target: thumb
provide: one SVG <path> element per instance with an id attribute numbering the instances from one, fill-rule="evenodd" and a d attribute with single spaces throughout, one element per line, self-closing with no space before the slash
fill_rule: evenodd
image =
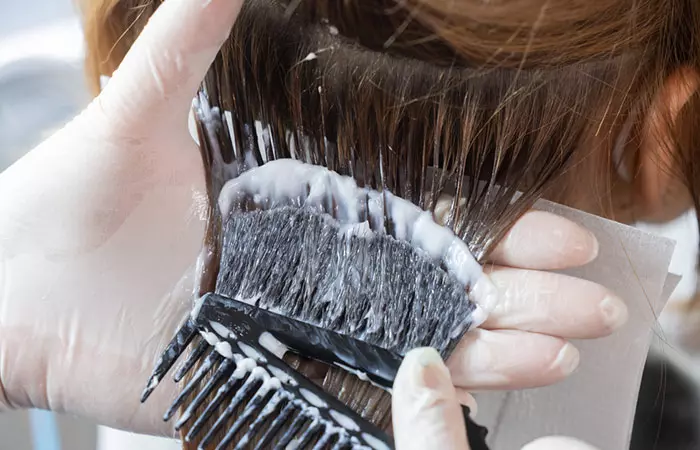
<path id="1" fill-rule="evenodd" d="M 449 372 L 437 351 L 431 348 L 420 348 L 412 350 L 407 353 L 397 374 L 393 387 L 392 404 L 393 428 L 396 450 L 404 450 L 433 448 L 457 450 L 469 450 L 462 411 Z"/>
<path id="2" fill-rule="evenodd" d="M 167 116 L 185 120 L 196 92 L 221 46 L 228 36 L 241 8 L 242 0 L 164 0 L 155 12 L 99 97 L 100 106 L 109 118 L 124 122 L 130 128 L 136 126 L 147 117 L 152 126 L 152 121 Z"/>
<path id="3" fill-rule="evenodd" d="M 538 439 L 525 446 L 522 450 L 597 450 L 595 447 L 578 440 L 572 438 L 556 436 L 547 437 Z"/>

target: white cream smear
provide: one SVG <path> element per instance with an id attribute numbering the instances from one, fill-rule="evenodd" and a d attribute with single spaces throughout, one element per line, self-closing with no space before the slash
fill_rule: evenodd
<path id="1" fill-rule="evenodd" d="M 381 441 L 373 436 L 363 432 L 362 436 L 365 441 L 375 450 L 390 450 L 390 448 L 385 444 Z"/>
<path id="2" fill-rule="evenodd" d="M 225 357 L 229 359 L 233 359 L 233 354 L 231 346 L 228 342 L 224 341 L 219 341 L 221 342 L 216 343 L 215 348 L 218 353 Z"/>
<path id="3" fill-rule="evenodd" d="M 445 268 L 447 272 L 468 290 L 471 299 L 478 306 L 473 314 L 474 328 L 484 322 L 497 303 L 498 291 L 469 250 L 466 244 L 449 229 L 434 221 L 431 213 L 406 200 L 392 194 L 359 187 L 353 178 L 341 175 L 322 167 L 291 159 L 278 159 L 247 171 L 223 185 L 218 201 L 223 217 L 227 217 L 239 202 L 252 200 L 256 207 L 267 209 L 284 206 L 311 207 L 322 212 L 329 196 L 334 199 L 334 217 L 341 226 L 341 232 L 366 237 L 383 228 L 385 209 L 393 222 L 395 238 L 409 242 Z M 366 220 L 359 215 L 366 209 Z"/>
<path id="4" fill-rule="evenodd" d="M 312 392 L 304 388 L 300 388 L 300 392 L 306 400 L 312 405 L 316 407 L 323 408 L 327 408 L 328 404 L 315 394 Z"/>
<path id="5" fill-rule="evenodd" d="M 359 426 L 354 420 L 349 417 L 334 410 L 331 410 L 329 413 L 343 428 L 354 431 L 359 431 Z"/>
<path id="6" fill-rule="evenodd" d="M 209 323 L 212 329 L 215 332 L 220 336 L 224 338 L 230 337 L 228 336 L 234 334 L 224 326 L 219 323 L 214 321 L 210 321 Z M 235 339 L 235 334 L 234 337 Z"/>
<path id="7" fill-rule="evenodd" d="M 263 332 L 259 338 L 259 344 L 264 348 L 277 357 L 282 359 L 284 355 L 289 349 L 277 339 L 269 332 Z"/>
<path id="8" fill-rule="evenodd" d="M 242 352 L 248 357 L 260 362 L 265 363 L 267 362 L 266 358 L 259 352 L 254 348 L 244 343 L 239 341 L 238 345 Z"/>

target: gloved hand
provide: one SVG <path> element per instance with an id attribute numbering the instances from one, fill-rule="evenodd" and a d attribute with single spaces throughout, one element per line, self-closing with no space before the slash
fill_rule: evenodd
<path id="1" fill-rule="evenodd" d="M 0 408 L 46 408 L 85 416 L 105 425 L 139 432 L 172 435 L 171 425 L 162 423 L 161 415 L 177 391 L 173 383 L 163 382 L 145 406 L 139 405 L 139 395 L 157 357 L 191 306 L 193 264 L 201 247 L 205 204 L 204 181 L 199 153 L 187 130 L 187 118 L 193 96 L 239 11 L 241 0 L 165 0 L 101 95 L 77 118 L 0 175 Z M 449 363 L 455 384 L 463 389 L 514 388 L 551 384 L 565 377 L 577 366 L 578 353 L 564 338 L 605 336 L 625 320 L 625 307 L 600 285 L 564 276 L 537 271 L 584 264 L 596 255 L 596 241 L 586 230 L 551 214 L 532 212 L 520 220 L 492 257 L 494 281 L 504 296 L 483 330 L 468 335 Z"/>
<path id="2" fill-rule="evenodd" d="M 436 350 L 429 348 L 418 348 L 407 353 L 399 370 L 393 386 L 393 428 L 396 450 L 420 450 L 431 448 L 450 450 L 469 450 L 468 442 L 461 407 L 455 397 L 456 393 L 448 370 Z M 560 437 L 547 437 L 535 441 L 525 446 L 522 450 L 596 450 L 589 445 L 570 438 Z M 473 398 L 467 401 L 473 413 L 476 409 L 476 404 Z"/>
<path id="3" fill-rule="evenodd" d="M 501 295 L 500 301 L 480 329 L 468 334 L 457 347 L 447 364 L 461 395 L 464 390 L 517 389 L 549 385 L 561 380 L 572 373 L 579 364 L 578 350 L 565 339 L 587 339 L 607 336 L 627 322 L 628 314 L 625 304 L 606 288 L 589 281 L 547 271 L 576 267 L 589 263 L 598 255 L 598 244 L 595 236 L 567 219 L 542 211 L 530 211 L 520 218 L 490 256 L 486 269 Z"/>
<path id="4" fill-rule="evenodd" d="M 173 435 L 172 425 L 163 423 L 161 417 L 175 393 L 175 385 L 165 382 L 143 409 L 137 400 L 155 360 L 191 306 L 194 263 L 202 246 L 206 197 L 201 158 L 187 128 L 188 113 L 199 85 L 234 22 L 243 0 L 166 0 L 154 16 L 103 92 L 74 120 L 0 175 L 0 409 L 35 407 L 75 413 L 112 427 L 140 432 Z"/>

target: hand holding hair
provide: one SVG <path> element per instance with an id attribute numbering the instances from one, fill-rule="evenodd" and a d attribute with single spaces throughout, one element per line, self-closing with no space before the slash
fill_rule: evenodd
<path id="1" fill-rule="evenodd" d="M 469 450 L 462 411 L 448 370 L 437 351 L 430 348 L 418 348 L 407 353 L 397 375 L 394 385 L 394 392 L 392 400 L 393 430 L 397 450 L 421 450 L 430 448 L 450 450 Z M 596 450 L 589 445 L 570 438 L 560 437 L 547 437 L 535 441 L 525 446 L 522 450 Z M 467 402 L 472 412 L 476 412 L 476 403 L 471 395 Z"/>
<path id="2" fill-rule="evenodd" d="M 161 387 L 145 407 L 138 405 L 139 394 L 158 354 L 190 307 L 193 264 L 201 247 L 202 224 L 206 211 L 200 155 L 185 126 L 192 98 L 237 15 L 241 2 L 228 0 L 166 0 L 157 11 L 106 88 L 84 112 L 0 176 L 0 408 L 45 408 L 85 416 L 105 424 L 134 431 L 172 435 L 172 429 L 161 421 L 161 413 L 175 395 L 176 387 L 169 383 Z M 503 295 L 483 329 L 468 334 L 448 363 L 455 386 L 461 390 L 522 388 L 552 384 L 569 375 L 578 365 L 578 352 L 566 339 L 603 337 L 625 323 L 625 306 L 601 285 L 545 271 L 584 264 L 596 257 L 597 245 L 594 236 L 567 220 L 544 212 L 529 212 L 518 221 L 491 257 L 491 277 Z"/>
<path id="3" fill-rule="evenodd" d="M 110 426 L 140 432 L 173 435 L 172 426 L 162 423 L 162 411 L 175 395 L 176 385 L 167 382 L 155 395 L 149 408 L 139 408 L 139 393 L 156 356 L 191 306 L 193 266 L 200 249 L 206 211 L 204 180 L 199 152 L 187 129 L 188 112 L 199 85 L 236 18 L 242 2 L 238 0 L 166 0 L 151 19 L 105 90 L 76 118 L 0 175 L 0 409 L 37 407 L 76 414 Z"/>
<path id="4" fill-rule="evenodd" d="M 476 390 L 493 389 L 516 389 L 553 384 L 567 377 L 578 367 L 579 359 L 578 350 L 566 339 L 586 339 L 606 336 L 623 326 L 628 316 L 626 305 L 611 292 L 602 286 L 588 281 L 548 271 L 582 266 L 596 258 L 599 244 L 593 234 L 568 220 L 550 213 L 539 211 L 530 211 L 520 218 L 490 256 L 487 268 L 501 295 L 499 302 L 482 328 L 466 335 L 448 362 L 454 384 L 459 388 Z"/>

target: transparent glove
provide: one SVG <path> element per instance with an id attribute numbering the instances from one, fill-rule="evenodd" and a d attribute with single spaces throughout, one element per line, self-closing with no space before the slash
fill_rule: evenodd
<path id="1" fill-rule="evenodd" d="M 431 448 L 450 450 L 469 450 L 463 416 L 449 372 L 436 350 L 429 348 L 419 348 L 408 352 L 398 372 L 394 385 L 392 405 L 393 419 L 393 428 L 396 450 L 420 450 Z M 522 450 L 596 450 L 592 447 L 575 439 L 560 437 L 547 437 L 533 442 L 525 446 Z M 472 412 L 476 411 L 476 403 L 472 397 L 467 402 Z"/>
<path id="2" fill-rule="evenodd" d="M 206 196 L 199 152 L 188 133 L 187 120 L 193 96 L 239 11 L 241 0 L 165 0 L 102 93 L 77 118 L 0 175 L 0 408 L 45 408 L 85 416 L 109 426 L 145 433 L 172 435 L 171 425 L 163 423 L 160 416 L 177 391 L 173 384 L 164 382 L 145 406 L 137 401 L 155 360 L 191 306 L 193 264 L 201 247 Z M 554 383 L 572 371 L 579 357 L 564 338 L 605 336 L 626 317 L 624 306 L 602 287 L 588 282 L 538 271 L 582 264 L 595 257 L 596 243 L 588 231 L 551 214 L 533 212 L 521 218 L 493 256 L 493 280 L 502 291 L 502 302 L 481 331 L 469 334 L 450 361 L 453 378 L 459 389 L 514 388 Z"/>
<path id="3" fill-rule="evenodd" d="M 166 382 L 143 409 L 137 399 L 156 358 L 191 306 L 194 263 L 202 245 L 206 201 L 204 175 L 199 151 L 188 132 L 187 117 L 199 85 L 236 18 L 242 0 L 168 0 L 163 3 L 102 93 L 74 120 L 0 175 L 0 407 L 37 407 L 73 413 L 113 427 L 140 432 L 172 435 L 172 425 L 163 423 L 161 417 L 176 390 L 174 385 Z"/>
<path id="4" fill-rule="evenodd" d="M 590 262 L 598 255 L 598 243 L 593 234 L 568 220 L 544 211 L 530 211 L 520 218 L 490 256 L 485 269 L 500 292 L 500 301 L 480 329 L 468 334 L 447 363 L 456 387 L 475 390 L 528 388 L 552 384 L 570 375 L 577 367 L 579 362 L 578 350 L 566 339 L 588 339 L 606 336 L 623 326 L 629 316 L 624 302 L 607 289 L 593 282 L 549 271 L 581 266 Z"/>

